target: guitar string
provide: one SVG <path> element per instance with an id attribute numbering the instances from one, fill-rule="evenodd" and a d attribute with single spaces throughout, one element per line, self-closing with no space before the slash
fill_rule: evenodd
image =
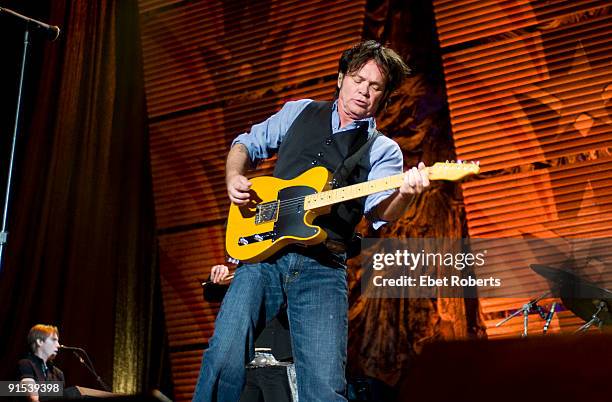
<path id="1" fill-rule="evenodd" d="M 296 206 L 303 202 L 307 196 L 302 196 L 279 201 L 280 207 L 288 207 L 296 205 Z M 273 201 L 265 204 L 260 204 L 260 210 L 265 209 L 270 210 L 274 210 L 277 204 Z M 313 195 L 322 194 L 320 193 L 314 193 Z M 330 191 L 336 191 L 334 190 L 327 190 Z M 379 191 L 385 191 L 384 189 Z M 331 194 L 329 197 L 332 198 Z"/>
<path id="2" fill-rule="evenodd" d="M 286 200 L 282 200 L 278 203 L 280 207 L 289 207 L 295 205 L 299 205 L 299 203 L 303 202 L 307 196 L 302 196 L 298 197 L 292 198 Z M 267 205 L 265 204 L 261 204 L 260 209 L 274 210 L 277 204 L 275 202 L 271 202 Z M 335 191 L 340 189 L 326 190 L 329 191 Z M 322 193 L 315 193 L 309 195 L 316 195 Z M 390 176 L 386 178 L 389 179 L 394 176 Z M 341 189 L 345 189 L 349 187 L 343 187 Z M 381 191 L 386 191 L 384 190 L 378 190 Z M 387 184 L 389 183 L 384 183 Z M 374 186 L 369 186 L 372 187 Z M 331 199 L 331 194 L 330 197 Z"/>
<path id="3" fill-rule="evenodd" d="M 279 207 L 282 210 L 278 214 L 278 216 L 284 216 L 294 213 L 291 211 L 286 211 L 287 208 L 297 207 L 304 202 L 306 196 L 298 197 L 286 200 L 281 201 Z M 259 211 L 260 215 L 269 213 L 275 211 L 277 208 L 277 203 L 272 202 L 272 203 L 267 205 L 261 204 Z"/>
<path id="4" fill-rule="evenodd" d="M 279 208 L 282 210 L 287 208 L 296 207 L 304 203 L 306 196 L 302 196 L 286 200 L 280 201 Z M 265 213 L 273 211 L 277 209 L 277 203 L 274 203 L 266 205 L 264 204 L 260 205 L 259 211 Z M 281 213 L 278 215 L 286 215 L 292 212 Z"/>
<path id="5" fill-rule="evenodd" d="M 284 216 L 289 215 L 293 213 L 292 211 L 288 211 L 285 209 L 295 206 L 297 206 L 305 200 L 306 196 L 298 197 L 286 200 L 280 201 L 280 206 L 279 207 L 281 210 L 277 216 Z M 263 203 L 261 208 L 260 206 L 260 212 L 273 212 L 276 208 L 276 203 L 272 202 L 271 204 L 265 205 Z M 380 190 L 383 191 L 385 190 Z"/>
<path id="6" fill-rule="evenodd" d="M 286 200 L 282 200 L 278 203 L 274 202 L 274 201 L 262 204 L 260 204 L 259 212 L 261 213 L 263 212 L 267 213 L 276 210 L 278 206 L 281 210 L 277 216 L 282 216 L 292 213 L 288 212 L 282 213 L 282 209 L 297 206 L 304 202 L 306 197 L 310 195 L 316 195 L 322 193 L 314 193 L 306 196 L 302 196 L 288 199 Z M 340 189 L 334 189 L 332 190 L 326 190 L 329 191 L 334 191 Z M 353 198 L 359 198 L 358 196 Z M 384 190 L 378 190 L 381 191 L 386 191 Z M 342 188 L 347 188 L 346 186 Z M 328 196 L 331 198 L 332 196 Z"/>
<path id="7" fill-rule="evenodd" d="M 289 215 L 293 213 L 292 211 L 287 211 L 286 209 L 291 207 L 292 206 L 296 206 L 300 204 L 299 202 L 294 202 L 295 205 L 284 205 L 281 207 L 281 211 L 278 214 L 278 216 L 284 216 Z M 272 206 L 268 206 L 264 212 L 270 212 L 276 210 L 274 209 L 277 209 Z M 301 197 L 304 198 L 306 197 Z"/>

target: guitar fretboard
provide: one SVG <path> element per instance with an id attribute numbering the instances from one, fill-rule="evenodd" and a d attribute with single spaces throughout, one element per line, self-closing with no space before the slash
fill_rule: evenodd
<path id="1" fill-rule="evenodd" d="M 400 187 L 402 185 L 404 173 L 379 179 L 369 181 L 340 188 L 326 191 L 310 195 L 305 197 L 304 206 L 304 210 L 311 210 L 358 198 L 379 192 Z"/>
<path id="2" fill-rule="evenodd" d="M 404 178 L 404 173 L 399 174 L 357 184 L 313 194 L 305 197 L 304 202 L 304 210 L 311 210 L 362 197 L 379 192 L 397 188 L 402 185 Z M 470 163 L 447 163 L 437 163 L 432 166 L 425 168 L 429 180 L 448 180 L 455 181 L 472 174 L 478 174 L 480 169 L 478 164 Z"/>

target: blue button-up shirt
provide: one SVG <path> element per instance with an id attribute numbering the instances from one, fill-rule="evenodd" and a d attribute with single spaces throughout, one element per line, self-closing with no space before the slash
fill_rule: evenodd
<path id="1" fill-rule="evenodd" d="M 231 144 L 242 144 L 247 148 L 251 161 L 255 164 L 263 159 L 269 158 L 277 152 L 288 130 L 296 118 L 312 100 L 308 99 L 286 102 L 281 110 L 263 122 L 252 126 L 250 132 L 239 135 Z M 370 161 L 371 169 L 368 175 L 368 180 L 372 180 L 398 174 L 403 171 L 403 157 L 400 147 L 396 142 L 385 136 L 380 136 L 375 139 L 370 151 Z M 340 128 L 340 119 L 336 101 L 333 105 L 331 122 L 332 130 L 332 135 L 343 131 L 350 130 L 362 125 L 368 124 L 368 138 L 375 133 L 376 123 L 373 117 L 355 121 L 344 127 Z M 367 196 L 364 207 L 364 213 L 370 220 L 374 220 L 373 225 L 376 230 L 386 222 L 376 218 L 374 213 L 376 205 L 393 193 L 392 189 Z"/>

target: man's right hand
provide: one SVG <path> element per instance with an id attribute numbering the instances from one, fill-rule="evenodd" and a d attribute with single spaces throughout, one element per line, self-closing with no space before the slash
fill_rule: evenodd
<path id="1" fill-rule="evenodd" d="M 237 205 L 241 206 L 247 204 L 250 198 L 249 189 L 250 191 L 251 183 L 244 175 L 237 174 L 227 179 L 227 190 L 230 201 Z"/>

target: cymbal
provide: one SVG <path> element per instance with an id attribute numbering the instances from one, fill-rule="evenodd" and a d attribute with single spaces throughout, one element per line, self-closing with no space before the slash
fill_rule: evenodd
<path id="1" fill-rule="evenodd" d="M 597 285 L 577 275 L 573 272 L 563 269 L 537 264 L 531 264 L 530 267 L 537 273 L 547 279 L 551 282 L 553 294 L 560 297 L 573 298 L 600 299 L 612 299 L 612 292 Z"/>
<path id="2" fill-rule="evenodd" d="M 570 271 L 543 265 L 535 264 L 529 265 L 534 271 L 548 280 L 551 284 L 551 289 L 554 296 L 561 298 L 565 307 L 584 320 L 589 321 L 595 313 L 600 302 L 604 302 L 607 310 L 601 311 L 598 316 L 604 323 L 604 325 L 612 325 L 612 291 L 602 288 Z"/>

